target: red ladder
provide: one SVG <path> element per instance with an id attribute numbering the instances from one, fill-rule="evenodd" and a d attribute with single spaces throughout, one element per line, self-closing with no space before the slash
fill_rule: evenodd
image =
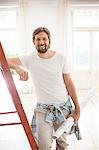
<path id="1" fill-rule="evenodd" d="M 19 95 L 15 86 L 13 78 L 8 65 L 4 52 L 2 46 L 1 41 L 0 44 L 0 61 L 2 73 L 7 85 L 8 90 L 11 96 L 13 102 L 16 109 L 16 111 L 8 112 L 6 112 L 0 113 L 0 115 L 5 114 L 15 113 L 17 112 L 21 122 L 8 123 L 4 124 L 0 124 L 0 126 L 9 125 L 13 125 L 22 124 L 24 130 L 30 145 L 32 150 L 37 150 L 38 148 L 36 143 L 32 134 L 31 127 L 30 129 L 29 123 L 24 110 L 20 99 Z"/>

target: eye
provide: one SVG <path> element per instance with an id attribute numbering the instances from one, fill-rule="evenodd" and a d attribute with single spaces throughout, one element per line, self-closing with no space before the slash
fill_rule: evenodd
<path id="1" fill-rule="evenodd" d="M 43 41 L 46 41 L 48 39 L 44 38 L 43 37 Z"/>
<path id="2" fill-rule="evenodd" d="M 36 41 L 40 41 L 40 38 L 37 38 Z"/>

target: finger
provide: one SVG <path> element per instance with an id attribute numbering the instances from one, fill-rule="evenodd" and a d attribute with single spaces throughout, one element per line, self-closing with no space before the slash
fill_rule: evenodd
<path id="1" fill-rule="evenodd" d="M 20 74 L 20 80 L 25 80 L 24 73 L 22 71 Z"/>
<path id="2" fill-rule="evenodd" d="M 28 80 L 28 73 L 24 72 L 22 74 L 21 72 L 20 79 L 21 80 L 25 81 Z"/>
<path id="3" fill-rule="evenodd" d="M 25 71 L 24 78 L 25 81 L 28 80 L 28 73 L 26 72 Z"/>

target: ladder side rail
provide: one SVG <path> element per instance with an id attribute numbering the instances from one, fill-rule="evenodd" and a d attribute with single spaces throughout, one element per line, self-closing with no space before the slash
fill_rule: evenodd
<path id="1" fill-rule="evenodd" d="M 20 98 L 16 88 L 14 82 L 12 75 L 10 71 L 9 66 L 8 64 L 4 53 L 3 50 L 1 43 L 0 44 L 0 58 L 1 66 L 3 74 L 3 76 L 6 82 L 8 90 L 11 95 L 13 102 L 18 114 L 21 121 L 27 137 L 29 142 L 32 149 L 33 150 L 37 150 L 38 148 L 34 138 L 32 134 L 32 132 L 30 128 L 29 123 L 25 114 Z"/>

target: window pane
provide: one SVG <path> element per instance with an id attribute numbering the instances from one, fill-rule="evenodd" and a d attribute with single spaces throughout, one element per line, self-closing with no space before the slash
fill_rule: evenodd
<path id="1" fill-rule="evenodd" d="M 6 54 L 11 55 L 18 53 L 19 53 L 19 46 L 18 41 L 17 34 L 16 30 L 9 30 L 5 31 L 0 31 L 0 40 L 3 46 L 3 50 L 4 49 Z"/>
<path id="2" fill-rule="evenodd" d="M 94 32 L 93 36 L 94 35 L 93 39 L 94 37 L 94 41 L 93 54 L 93 68 L 95 69 L 99 69 L 99 32 Z"/>
<path id="3" fill-rule="evenodd" d="M 90 9 L 92 8 L 88 9 L 89 8 L 85 9 L 74 9 L 73 12 L 73 27 L 99 27 L 99 9 Z"/>
<path id="4" fill-rule="evenodd" d="M 89 69 L 89 33 L 87 32 L 74 32 L 73 39 L 73 55 L 74 59 L 73 66 L 74 64 L 74 69 Z"/>
<path id="5" fill-rule="evenodd" d="M 10 55 L 14 55 L 19 52 L 19 45 L 17 32 L 16 25 L 16 9 L 8 8 L 0 8 L 0 40 L 3 46 L 3 48 L 6 54 Z"/>
<path id="6" fill-rule="evenodd" d="M 14 10 L 0 10 L 0 29 L 11 28 L 16 28 L 16 11 Z"/>

